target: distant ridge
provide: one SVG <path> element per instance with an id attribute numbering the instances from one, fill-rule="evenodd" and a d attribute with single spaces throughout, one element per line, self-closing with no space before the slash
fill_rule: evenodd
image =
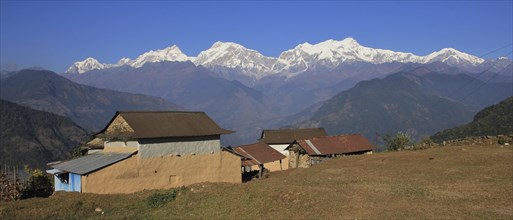
<path id="1" fill-rule="evenodd" d="M 119 110 L 184 110 L 184 108 L 166 101 L 162 99 L 146 95 L 126 93 L 127 92 L 120 92 L 83 85 L 73 82 L 53 72 L 44 70 L 23 70 L 0 81 L 0 97 L 7 100 L 35 109 L 49 112 L 68 117 L 81 126 L 92 131 L 96 131 L 102 129 L 114 114 Z"/>
<path id="2" fill-rule="evenodd" d="M 312 115 L 310 119 L 297 124 L 295 127 L 324 127 L 329 134 L 350 133 L 361 133 L 370 139 L 376 138 L 376 134 L 392 134 L 399 131 L 407 132 L 417 139 L 429 136 L 440 130 L 463 124 L 471 120 L 472 116 L 477 110 L 510 96 L 513 86 L 509 83 L 490 83 L 483 86 L 483 82 L 476 80 L 464 74 L 456 75 L 442 74 L 430 71 L 421 67 L 389 75 L 382 79 L 375 79 L 358 83 L 352 88 L 336 95 L 322 104 Z M 455 93 L 455 88 L 464 88 Z M 470 80 L 474 83 L 467 84 Z"/>

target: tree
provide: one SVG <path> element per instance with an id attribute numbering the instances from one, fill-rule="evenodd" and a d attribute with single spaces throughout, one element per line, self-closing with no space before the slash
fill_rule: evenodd
<path id="1" fill-rule="evenodd" d="M 25 170 L 29 175 L 29 179 L 24 189 L 23 188 L 22 198 L 41 197 L 49 197 L 53 192 L 52 180 L 49 175 L 48 175 L 43 171 L 39 169 L 30 169 L 26 165 Z"/>
<path id="2" fill-rule="evenodd" d="M 395 151 L 405 149 L 407 146 L 412 144 L 411 137 L 407 133 L 403 132 L 398 132 L 394 135 L 392 135 L 388 134 L 383 137 L 386 147 L 385 145 L 386 150 L 391 151 Z"/>

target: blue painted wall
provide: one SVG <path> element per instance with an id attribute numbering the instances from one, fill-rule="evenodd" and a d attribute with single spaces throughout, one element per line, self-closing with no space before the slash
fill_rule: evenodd
<path id="1" fill-rule="evenodd" d="M 81 192 L 81 176 L 77 174 L 71 173 L 69 173 L 69 179 L 68 183 L 65 183 L 61 181 L 61 179 L 56 176 L 54 176 L 55 184 L 55 191 L 59 191 L 76 192 Z"/>

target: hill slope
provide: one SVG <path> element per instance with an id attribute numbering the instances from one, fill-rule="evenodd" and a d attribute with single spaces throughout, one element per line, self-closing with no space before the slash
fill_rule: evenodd
<path id="1" fill-rule="evenodd" d="M 445 130 L 437 133 L 430 138 L 434 141 L 439 142 L 446 140 L 456 139 L 474 136 L 499 135 L 500 134 L 513 134 L 513 97 L 510 97 L 497 104 L 486 108 L 476 114 L 472 122 L 458 127 Z"/>
<path id="2" fill-rule="evenodd" d="M 16 74 L 5 79 L 2 79 L 0 83 L 0 97 L 7 100 L 35 109 L 50 112 L 68 117 L 81 126 L 90 130 L 95 131 L 102 129 L 118 110 L 182 110 L 183 108 L 159 98 L 143 95 L 120 92 L 87 86 L 75 83 L 50 71 L 38 70 L 22 70 Z"/>
<path id="3" fill-rule="evenodd" d="M 103 195 L 68 193 L 58 193 L 49 198 L 37 198 L 8 203 L 0 203 L 0 218 L 15 219 L 67 219 L 77 217 L 91 219 L 138 219 L 142 218 L 157 219 L 175 218 L 180 219 L 374 219 L 513 219 L 513 211 L 511 207 L 513 168 L 511 157 L 512 146 L 465 146 L 437 148 L 419 151 L 407 151 L 357 156 L 341 157 L 307 169 L 292 169 L 282 172 L 271 172 L 269 178 L 241 184 L 210 184 L 206 183 L 189 186 L 187 191 L 183 191 L 175 200 L 156 208 L 149 206 L 150 197 L 156 193 L 165 193 L 170 191 L 147 191 L 131 194 L 119 195 Z M 104 213 L 94 212 L 95 208 L 101 208 Z"/>
<path id="4" fill-rule="evenodd" d="M 314 114 L 311 119 L 298 124 L 299 127 L 308 127 L 317 126 L 326 128 L 330 134 L 347 133 L 361 133 L 374 141 L 376 131 L 380 134 L 394 133 L 398 131 L 405 131 L 417 138 L 431 135 L 437 131 L 463 124 L 471 120 L 472 115 L 482 106 L 505 98 L 511 95 L 512 83 L 503 83 L 487 84 L 482 87 L 482 82 L 465 75 L 450 75 L 433 72 L 428 69 L 423 67 L 412 70 L 393 74 L 384 78 L 361 82 L 351 89 L 340 93 L 324 103 Z"/>
<path id="5" fill-rule="evenodd" d="M 25 107 L 0 99 L 0 165 L 16 165 L 23 169 L 23 165 L 28 165 L 31 167 L 46 168 L 46 163 L 58 160 L 62 160 L 68 158 L 71 151 L 81 143 L 88 140 L 89 136 L 89 132 L 73 123 L 69 118 L 42 111 L 35 110 Z"/>

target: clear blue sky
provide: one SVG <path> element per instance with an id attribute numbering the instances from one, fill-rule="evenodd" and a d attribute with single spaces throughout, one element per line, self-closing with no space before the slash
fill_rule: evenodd
<path id="1" fill-rule="evenodd" d="M 441 48 L 450 47 L 478 56 L 504 45 L 512 43 L 513 15 L 513 1 L 467 1 L 377 2 L 291 1 L 241 2 L 229 1 L 219 2 L 197 1 L 192 2 L 144 1 L 85 1 L 73 2 L 5 1 L 1 0 L 0 59 L 2 65 L 16 64 L 20 67 L 40 66 L 57 72 L 63 72 L 75 61 L 93 57 L 105 63 L 114 63 L 123 57 L 134 58 L 146 51 L 164 48 L 176 44 L 189 56 L 196 56 L 199 52 L 208 48 L 216 41 L 231 41 L 259 51 L 267 56 L 277 56 L 283 51 L 305 42 L 316 43 L 329 39 L 341 39 L 351 36 L 365 46 L 413 53 L 419 55 L 425 55 Z M 510 47 L 487 57 L 497 57 L 512 51 Z"/>

